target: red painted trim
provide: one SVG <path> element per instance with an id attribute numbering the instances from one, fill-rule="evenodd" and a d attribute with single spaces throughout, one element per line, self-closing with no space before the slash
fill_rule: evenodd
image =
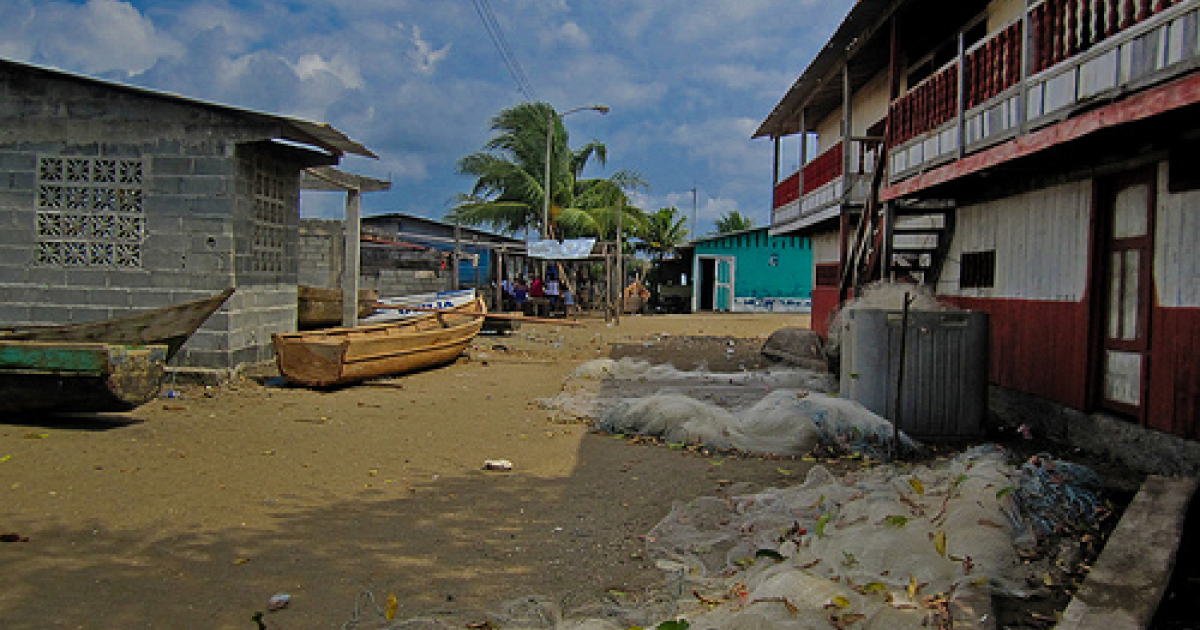
<path id="1" fill-rule="evenodd" d="M 1081 410 L 1088 407 L 1087 389 L 1088 377 L 1088 330 L 1089 310 L 1086 302 L 1066 302 L 1010 299 L 990 299 L 947 296 L 939 296 L 939 299 L 970 310 L 986 312 L 990 314 L 990 354 L 989 379 L 995 384 L 1050 400 Z"/>
<path id="2" fill-rule="evenodd" d="M 1195 73 L 1170 83 L 1147 90 L 1112 104 L 1001 144 L 885 188 L 880 193 L 881 200 L 888 201 L 916 193 L 928 188 L 954 180 L 1000 164 L 1070 142 L 1104 129 L 1157 116 L 1169 111 L 1200 103 L 1200 73 Z"/>
<path id="3" fill-rule="evenodd" d="M 838 299 L 838 287 L 815 287 L 812 292 L 812 304 L 810 328 L 818 333 L 823 338 L 828 338 L 829 328 L 831 321 L 839 306 Z"/>
<path id="4" fill-rule="evenodd" d="M 1151 326 L 1154 332 L 1151 340 L 1146 409 L 1146 425 L 1151 428 L 1188 439 L 1200 440 L 1200 308 L 1159 308 L 1154 309 Z"/>

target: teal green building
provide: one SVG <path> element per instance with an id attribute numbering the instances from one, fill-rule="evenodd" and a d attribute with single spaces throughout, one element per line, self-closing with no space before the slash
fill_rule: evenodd
<path id="1" fill-rule="evenodd" d="M 813 252 L 811 242 L 806 238 L 795 236 L 770 236 L 767 226 L 733 233 L 722 234 L 694 241 L 692 311 L 772 312 L 810 313 L 813 276 Z"/>

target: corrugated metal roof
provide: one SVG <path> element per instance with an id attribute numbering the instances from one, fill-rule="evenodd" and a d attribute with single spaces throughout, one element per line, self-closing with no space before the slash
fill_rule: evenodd
<path id="1" fill-rule="evenodd" d="M 900 2 L 896 0 L 859 0 L 844 19 L 837 30 L 760 126 L 751 138 L 797 134 L 799 122 L 793 114 L 807 101 L 821 90 L 834 88 L 839 103 L 841 98 L 841 81 L 827 81 L 831 73 L 845 63 L 850 50 L 863 42 L 859 39 L 886 16 L 891 14 Z"/>
<path id="2" fill-rule="evenodd" d="M 50 67 L 0 58 L 0 64 L 19 71 L 46 74 L 73 81 L 101 86 L 111 89 L 195 107 L 220 111 L 229 115 L 277 126 L 279 130 L 279 138 L 320 148 L 339 156 L 348 153 L 375 158 L 379 157 L 360 143 L 353 140 L 327 123 L 317 122 L 242 108 L 98 78 Z"/>

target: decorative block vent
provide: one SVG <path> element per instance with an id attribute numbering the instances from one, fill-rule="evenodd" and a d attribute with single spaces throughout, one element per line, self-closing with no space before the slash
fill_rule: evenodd
<path id="1" fill-rule="evenodd" d="M 53 267 L 89 267 L 135 269 L 142 268 L 142 247 L 145 237 L 145 218 L 144 195 L 145 167 L 141 159 L 45 156 L 39 158 L 35 199 L 37 248 L 34 265 Z"/>

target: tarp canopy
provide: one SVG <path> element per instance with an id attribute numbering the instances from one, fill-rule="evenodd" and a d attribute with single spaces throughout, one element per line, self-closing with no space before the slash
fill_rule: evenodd
<path id="1" fill-rule="evenodd" d="M 586 238 L 584 239 L 571 239 L 560 241 L 554 239 L 529 241 L 526 246 L 528 257 L 538 259 L 561 260 L 580 260 L 592 258 L 596 243 L 596 238 Z"/>

